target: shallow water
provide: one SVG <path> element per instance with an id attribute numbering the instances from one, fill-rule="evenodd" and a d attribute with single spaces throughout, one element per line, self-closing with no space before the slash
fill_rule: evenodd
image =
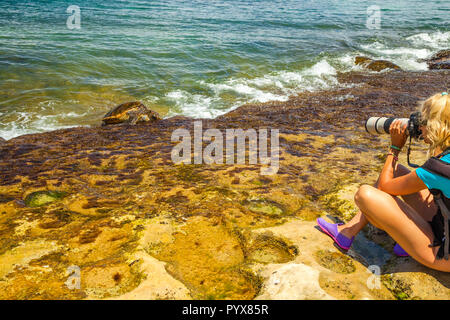
<path id="1" fill-rule="evenodd" d="M 448 22 L 449 1 L 346 1 L 345 7 L 340 1 L 326 0 L 304 1 L 291 0 L 232 1 L 112 1 L 101 3 L 90 0 L 81 0 L 76 3 L 81 8 L 81 29 L 68 29 L 66 23 L 69 14 L 65 11 L 72 2 L 67 0 L 17 2 L 8 0 L 2 2 L 0 14 L 0 136 L 7 139 L 23 134 L 79 125 L 98 124 L 102 116 L 114 105 L 131 100 L 140 99 L 149 107 L 167 116 L 178 114 L 199 117 L 214 117 L 247 102 L 263 102 L 271 100 L 286 100 L 290 94 L 305 90 L 315 90 L 337 85 L 336 72 L 353 69 L 353 58 L 357 53 L 390 60 L 408 70 L 425 70 L 427 65 L 416 61 L 450 45 L 450 30 Z M 379 5 L 381 9 L 381 30 L 366 28 L 367 8 L 372 5 Z"/>
<path id="2" fill-rule="evenodd" d="M 361 256 L 368 267 L 373 265 L 381 267 L 385 265 L 393 256 L 385 249 L 379 245 L 369 240 L 362 234 L 358 234 L 352 246 L 351 251 L 355 252 Z"/>

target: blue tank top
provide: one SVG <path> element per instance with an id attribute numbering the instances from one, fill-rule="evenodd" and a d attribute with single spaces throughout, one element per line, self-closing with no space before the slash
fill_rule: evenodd
<path id="1" fill-rule="evenodd" d="M 446 197 L 450 198 L 450 179 L 444 177 L 428 171 L 422 168 L 417 168 L 416 171 L 417 176 L 421 179 L 428 188 L 429 189 L 438 189 L 442 191 Z M 450 163 L 450 153 L 440 158 L 444 162 Z"/>

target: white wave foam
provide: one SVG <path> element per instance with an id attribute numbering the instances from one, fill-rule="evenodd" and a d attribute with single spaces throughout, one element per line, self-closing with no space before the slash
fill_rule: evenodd
<path id="1" fill-rule="evenodd" d="M 448 48 L 450 44 L 450 31 L 446 32 L 437 31 L 433 33 L 421 33 L 410 36 L 405 39 L 409 40 L 413 44 L 417 46 L 426 46 L 437 49 L 441 49 Z"/>
<path id="2" fill-rule="evenodd" d="M 304 73 L 308 75 L 320 76 L 327 75 L 333 75 L 337 74 L 335 68 L 330 65 L 327 60 L 324 59 L 314 65 L 310 68 L 305 70 Z"/>
<path id="3" fill-rule="evenodd" d="M 412 48 L 406 47 L 390 48 L 383 44 L 378 42 L 370 44 L 361 46 L 364 51 L 368 52 L 377 59 L 383 59 L 391 61 L 406 70 L 427 70 L 427 66 L 426 63 L 417 61 L 420 59 L 424 59 L 432 54 L 432 50 L 427 49 L 423 48 Z"/>
<path id="4" fill-rule="evenodd" d="M 397 47 L 393 47 L 392 44 L 387 45 L 386 43 L 376 42 L 366 45 L 362 45 L 361 48 L 364 52 L 367 52 L 377 59 L 385 59 L 394 62 L 404 69 L 416 71 L 427 70 L 427 64 L 424 62 L 419 62 L 418 60 L 426 58 L 439 50 L 450 48 L 450 32 L 445 32 L 438 31 L 430 33 L 419 33 L 405 38 L 407 44 Z"/>
<path id="5" fill-rule="evenodd" d="M 425 49 L 418 49 L 402 47 L 391 49 L 386 48 L 386 49 L 382 48 L 377 50 L 373 50 L 388 56 L 390 55 L 393 56 L 408 56 L 420 58 L 425 58 L 429 56 L 431 52 L 431 50 Z"/>
<path id="6" fill-rule="evenodd" d="M 178 110 L 171 111 L 169 115 L 181 114 L 194 117 L 212 118 L 225 113 L 245 103 L 262 103 L 270 101 L 287 101 L 290 95 L 306 90 L 312 91 L 321 89 L 325 89 L 338 84 L 336 77 L 336 70 L 327 60 L 323 59 L 310 67 L 300 71 L 292 71 L 284 70 L 252 79 L 240 78 L 232 78 L 222 83 L 210 83 L 203 81 L 200 82 L 201 85 L 213 91 L 213 97 L 198 94 L 194 94 L 181 90 L 177 90 L 167 93 L 166 98 L 175 104 Z M 225 95 L 233 96 L 232 102 L 226 101 L 222 98 Z"/>
<path id="7" fill-rule="evenodd" d="M 240 79 L 233 79 L 223 84 L 214 84 L 202 82 L 207 86 L 213 90 L 217 96 L 223 92 L 229 91 L 233 92 L 239 96 L 243 98 L 243 97 L 248 98 L 248 101 L 255 102 L 265 102 L 273 100 L 279 100 L 283 101 L 287 98 L 282 95 L 278 95 L 260 88 L 258 87 L 268 87 L 274 85 L 279 88 L 282 84 L 278 80 L 276 84 L 273 79 L 265 78 L 261 78 L 257 79 L 250 80 Z"/>
<path id="8" fill-rule="evenodd" d="M 86 113 L 80 114 L 72 112 L 62 115 L 59 114 L 55 115 L 40 115 L 33 113 L 14 111 L 6 115 L 12 120 L 2 123 L 0 126 L 0 137 L 8 140 L 21 135 L 44 132 L 73 127 L 76 125 L 61 125 L 61 117 L 68 118 L 79 118 L 88 114 Z"/>
<path id="9" fill-rule="evenodd" d="M 348 53 L 343 55 L 338 58 L 338 64 L 343 68 L 341 69 L 345 69 L 345 70 L 353 68 L 355 66 L 354 61 L 355 55 Z"/>
<path id="10" fill-rule="evenodd" d="M 186 91 L 182 90 L 178 90 L 170 92 L 165 96 L 168 100 L 173 102 L 178 110 L 170 110 L 168 116 L 180 114 L 191 117 L 212 118 L 221 114 L 219 110 L 214 109 L 212 106 L 212 98 L 198 94 L 192 94 Z"/>

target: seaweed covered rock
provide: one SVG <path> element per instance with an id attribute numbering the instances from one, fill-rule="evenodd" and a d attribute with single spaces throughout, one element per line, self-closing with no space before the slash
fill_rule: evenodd
<path id="1" fill-rule="evenodd" d="M 126 123 L 131 124 L 136 124 L 141 122 L 156 121 L 161 119 L 160 115 L 157 112 L 147 109 L 147 107 L 138 101 L 122 103 L 111 110 L 103 117 L 102 122 L 102 126 L 114 124 Z"/>
<path id="2" fill-rule="evenodd" d="M 385 60 L 376 60 L 366 57 L 362 56 L 358 56 L 356 57 L 355 58 L 355 63 L 356 65 L 360 65 L 369 70 L 379 72 L 383 70 L 388 69 L 401 70 L 401 68 L 397 65 L 389 61 Z"/>
<path id="3" fill-rule="evenodd" d="M 427 62 L 428 66 L 430 70 L 445 69 L 450 69 L 450 49 L 444 49 L 446 50 L 441 50 L 431 56 L 430 58 L 422 60 L 421 61 Z"/>
<path id="4" fill-rule="evenodd" d="M 25 203 L 28 207 L 40 207 L 59 200 L 63 198 L 65 194 L 61 192 L 55 191 L 36 191 L 26 196 L 25 201 L 24 199 Z"/>
<path id="5" fill-rule="evenodd" d="M 6 140 L 1 137 L 0 138 L 0 145 L 6 142 Z"/>

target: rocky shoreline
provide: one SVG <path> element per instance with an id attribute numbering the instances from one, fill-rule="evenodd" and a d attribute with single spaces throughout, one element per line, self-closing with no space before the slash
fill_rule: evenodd
<path id="1" fill-rule="evenodd" d="M 393 241 L 382 231 L 369 227 L 358 237 L 352 250 L 344 254 L 334 247 L 331 240 L 315 228 L 315 219 L 322 215 L 346 222 L 356 211 L 352 196 L 360 184 L 374 182 L 383 163 L 388 137 L 369 136 L 364 130 L 363 121 L 372 115 L 405 117 L 415 110 L 418 101 L 450 87 L 450 70 L 410 72 L 396 70 L 382 73 L 354 72 L 337 75 L 342 87 L 320 92 L 304 92 L 285 101 L 245 105 L 215 119 L 202 119 L 203 128 L 280 129 L 280 166 L 277 175 L 261 176 L 260 165 L 174 165 L 171 159 L 171 134 L 175 129 L 186 128 L 192 132 L 194 119 L 180 116 L 149 123 L 86 128 L 80 127 L 22 136 L 0 143 L 0 299 L 102 299 L 106 298 L 141 299 L 450 299 L 450 275 L 425 268 L 409 258 L 399 258 L 392 255 Z M 370 265 L 378 265 L 381 271 L 380 286 L 372 289 L 368 284 Z M 66 281 L 72 276 L 68 270 L 72 265 L 80 269 L 80 288 L 70 288 Z M 416 163 L 422 163 L 426 157 L 424 147 L 415 144 L 412 156 Z"/>

